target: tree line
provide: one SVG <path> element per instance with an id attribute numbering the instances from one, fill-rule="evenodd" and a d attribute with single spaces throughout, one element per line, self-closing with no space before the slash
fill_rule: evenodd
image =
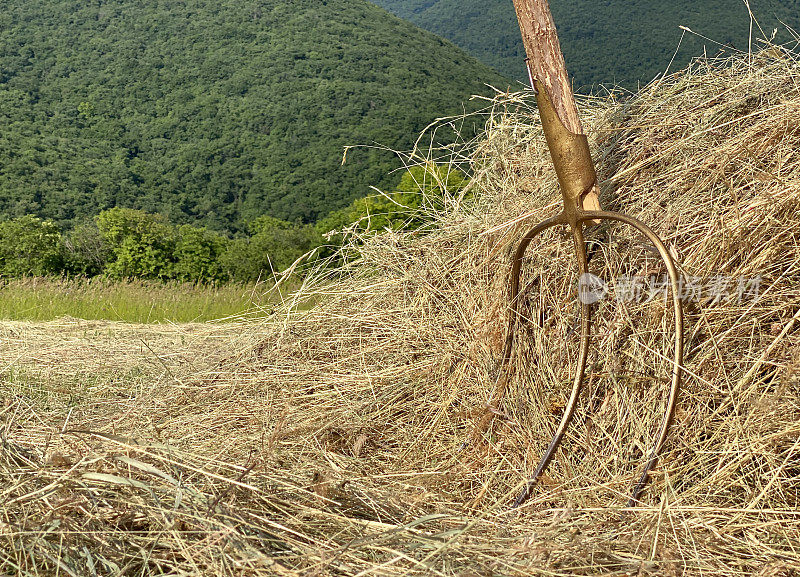
<path id="1" fill-rule="evenodd" d="M 203 283 L 250 282 L 269 277 L 288 268 L 305 254 L 310 260 L 333 256 L 346 240 L 345 229 L 366 233 L 379 233 L 387 230 L 416 229 L 426 224 L 434 214 L 444 209 L 447 199 L 458 197 L 469 183 L 465 174 L 457 170 L 433 165 L 413 167 L 404 174 L 395 190 L 388 194 L 365 197 L 313 224 L 283 220 L 263 215 L 249 221 L 242 233 L 232 237 L 201 226 L 172 223 L 163 215 L 130 208 L 116 207 L 108 209 L 70 229 L 62 230 L 56 222 L 28 214 L 0 222 L 0 277 L 51 276 L 102 276 L 112 279 L 141 279 Z"/>

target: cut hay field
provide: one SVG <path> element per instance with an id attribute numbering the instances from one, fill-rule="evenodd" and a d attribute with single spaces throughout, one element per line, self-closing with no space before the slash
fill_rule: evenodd
<path id="1" fill-rule="evenodd" d="M 344 266 L 313 271 L 289 300 L 261 319 L 214 324 L 136 325 L 102 321 L 0 322 L 0 575 L 394 576 L 609 575 L 739 577 L 800 575 L 800 66 L 793 55 L 774 52 L 751 59 L 701 62 L 621 103 L 612 97 L 585 99 L 580 103 L 598 161 L 604 207 L 630 214 L 652 225 L 681 263 L 683 274 L 705 287 L 759 277 L 759 293 L 736 299 L 705 291 L 686 299 L 686 380 L 673 430 L 639 506 L 626 509 L 627 496 L 647 454 L 666 402 L 672 321 L 661 300 L 601 301 L 594 308 L 590 378 L 562 447 L 526 505 L 512 512 L 511 504 L 546 447 L 568 397 L 576 351 L 576 274 L 570 272 L 570 243 L 557 231 L 534 243 L 525 264 L 518 342 L 509 374 L 497 372 L 505 334 L 510 254 L 526 230 L 558 207 L 556 182 L 529 92 L 500 95 L 477 121 L 486 123 L 486 134 L 451 154 L 452 164 L 473 176 L 469 195 L 447 198 L 428 229 L 354 238 Z M 655 277 L 662 273 L 642 239 L 626 228 L 601 226 L 588 232 L 594 252 L 590 270 L 616 288 L 623 275 Z M 492 398 L 500 380 L 509 379 L 504 398 Z"/>

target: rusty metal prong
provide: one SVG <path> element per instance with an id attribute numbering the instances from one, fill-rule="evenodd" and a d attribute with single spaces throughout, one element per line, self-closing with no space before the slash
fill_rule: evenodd
<path id="1" fill-rule="evenodd" d="M 516 500 L 512 508 L 516 508 L 522 505 L 532 495 L 532 491 L 541 474 L 545 471 L 555 454 L 573 417 L 584 381 L 588 356 L 591 322 L 591 309 L 589 304 L 581 301 L 581 336 L 577 367 L 574 376 L 572 392 L 563 413 L 560 424 L 543 456 L 522 492 Z M 588 273 L 588 262 L 581 223 L 571 225 L 579 276 Z"/>
<path id="2" fill-rule="evenodd" d="M 683 373 L 684 329 L 683 311 L 680 300 L 680 277 L 674 261 L 664 243 L 656 233 L 645 224 L 634 218 L 617 213 L 607 211 L 585 212 L 580 220 L 596 219 L 618 221 L 629 225 L 644 235 L 656 248 L 667 269 L 672 293 L 672 301 L 674 314 L 675 340 L 672 364 L 672 378 L 666 410 L 659 428 L 658 435 L 648 460 L 637 483 L 634 487 L 627 505 L 631 507 L 635 506 L 641 493 L 646 485 L 651 471 L 657 462 L 674 418 Z"/>

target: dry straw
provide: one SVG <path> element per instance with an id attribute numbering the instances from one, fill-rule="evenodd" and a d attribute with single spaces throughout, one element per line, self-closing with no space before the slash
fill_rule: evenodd
<path id="1" fill-rule="evenodd" d="M 800 569 L 800 66 L 792 55 L 773 50 L 748 60 L 702 61 L 627 99 L 587 98 L 582 108 L 598 161 L 605 206 L 651 223 L 682 263 L 684 274 L 706 287 L 760 277 L 760 294 L 727 299 L 709 291 L 687 300 L 687 382 L 673 432 L 640 508 L 624 511 L 625 497 L 663 409 L 670 354 L 669 313 L 660 298 L 632 302 L 602 301 L 596 309 L 589 385 L 563 447 L 526 507 L 511 514 L 508 506 L 547 443 L 566 398 L 575 351 L 576 283 L 565 268 L 569 246 L 557 232 L 535 244 L 525 269 L 523 315 L 508 393 L 496 409 L 489 410 L 503 337 L 510 252 L 527 227 L 554 211 L 558 196 L 551 164 L 526 93 L 500 95 L 490 104 L 482 137 L 448 153 L 450 164 L 472 175 L 471 188 L 448 200 L 423 231 L 372 235 L 354 230 L 344 265 L 313 271 L 279 314 L 259 323 L 193 329 L 189 339 L 159 341 L 115 364 L 88 351 L 92 335 L 49 343 L 83 377 L 67 388 L 63 369 L 33 374 L 37 355 L 5 346 L 0 465 L 0 565 L 6 573 L 32 575 L 698 575 L 795 575 Z M 661 272 L 643 240 L 621 227 L 592 230 L 592 270 L 619 290 L 622 277 L 658 278 Z M 317 305 L 303 313 L 296 308 L 307 301 Z M 151 359 L 146 371 L 134 359 Z"/>

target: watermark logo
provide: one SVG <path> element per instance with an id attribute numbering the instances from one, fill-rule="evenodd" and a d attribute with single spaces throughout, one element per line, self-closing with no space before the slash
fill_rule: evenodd
<path id="1" fill-rule="evenodd" d="M 634 276 L 618 276 L 611 285 L 598 276 L 590 273 L 586 273 L 580 276 L 578 286 L 578 296 L 580 303 L 589 305 L 595 304 L 607 298 L 611 298 L 620 303 L 645 303 L 659 299 L 666 300 L 672 285 L 667 275 Z M 701 303 L 711 305 L 737 303 L 758 300 L 762 277 L 747 278 L 718 275 L 705 279 L 698 277 L 680 277 L 678 281 L 678 296 L 681 301 Z"/>
<path id="2" fill-rule="evenodd" d="M 609 294 L 609 288 L 607 283 L 599 277 L 590 273 L 583 273 L 579 279 L 579 290 L 578 292 L 580 303 L 589 305 L 594 304 L 604 299 Z"/>

